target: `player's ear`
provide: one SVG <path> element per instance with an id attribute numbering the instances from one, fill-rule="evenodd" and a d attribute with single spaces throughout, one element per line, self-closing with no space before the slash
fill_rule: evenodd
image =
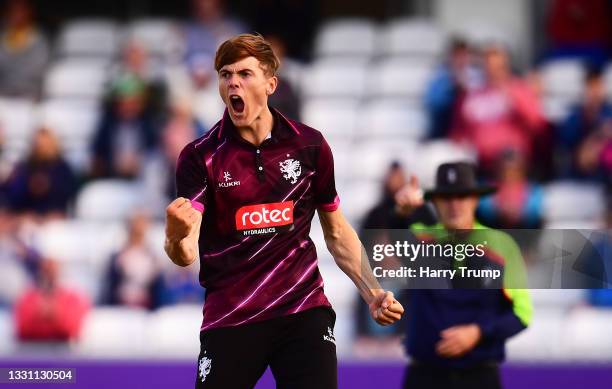
<path id="1" fill-rule="evenodd" d="M 278 79 L 277 76 L 271 76 L 270 78 L 269 76 L 267 83 L 267 87 L 266 92 L 268 96 L 272 95 L 275 91 L 277 87 L 278 83 Z"/>

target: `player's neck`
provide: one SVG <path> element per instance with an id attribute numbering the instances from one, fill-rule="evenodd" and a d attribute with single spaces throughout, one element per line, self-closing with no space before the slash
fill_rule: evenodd
<path id="1" fill-rule="evenodd" d="M 247 141 L 257 146 L 261 144 L 268 136 L 271 132 L 273 127 L 273 116 L 269 108 L 266 106 L 255 120 L 248 126 L 237 128 L 241 137 Z"/>

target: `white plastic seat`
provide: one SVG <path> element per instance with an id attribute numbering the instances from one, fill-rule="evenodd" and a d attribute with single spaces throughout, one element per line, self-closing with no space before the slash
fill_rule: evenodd
<path id="1" fill-rule="evenodd" d="M 400 102 L 393 100 L 375 100 L 364 107 L 360 110 L 359 129 L 359 137 L 362 139 L 374 138 L 396 140 L 411 139 L 415 140 L 423 138 L 427 130 L 427 118 L 422 108 L 406 102 Z"/>
<path id="2" fill-rule="evenodd" d="M 23 294 L 31 282 L 30 277 L 26 271 L 24 264 L 19 259 L 11 257 L 0 258 L 0 305 L 2 303 L 11 305 L 15 303 L 19 297 Z"/>
<path id="3" fill-rule="evenodd" d="M 545 94 L 554 96 L 563 97 L 570 99 L 578 99 L 583 89 L 584 79 L 584 68 L 581 62 L 577 60 L 555 60 L 546 63 L 540 68 L 544 92 Z"/>
<path id="4" fill-rule="evenodd" d="M 604 74 L 604 81 L 606 86 L 607 96 L 612 99 L 612 63 L 609 63 L 605 69 Z"/>
<path id="5" fill-rule="evenodd" d="M 372 97 L 396 97 L 408 98 L 419 102 L 432 75 L 433 69 L 432 63 L 428 61 L 409 59 L 395 58 L 391 58 L 378 63 L 371 69 L 368 81 L 368 94 Z"/>
<path id="6" fill-rule="evenodd" d="M 565 330 L 561 339 L 564 339 L 563 346 L 563 352 L 573 360 L 586 361 L 608 361 L 612 360 L 612 337 L 609 336 L 612 319 L 612 311 L 608 309 L 600 309 L 588 307 L 583 307 L 572 312 L 568 319 Z"/>
<path id="7" fill-rule="evenodd" d="M 337 97 L 358 99 L 364 95 L 366 86 L 366 80 L 368 68 L 366 63 L 362 61 L 356 61 L 323 59 L 318 61 L 306 68 L 302 75 L 302 93 L 307 97 Z"/>
<path id="8" fill-rule="evenodd" d="M 0 356 L 6 356 L 11 357 L 15 347 L 15 341 L 14 318 L 12 312 L 8 311 L 9 310 L 0 309 L 0 339 L 3 339 L 0 343 Z"/>
<path id="9" fill-rule="evenodd" d="M 575 99 L 561 96 L 544 96 L 542 103 L 542 107 L 546 118 L 555 123 L 559 123 L 563 121 L 569 114 L 572 106 L 575 102 Z"/>
<path id="10" fill-rule="evenodd" d="M 57 99 L 59 100 L 49 100 L 41 104 L 39 121 L 41 125 L 46 127 L 56 133 L 64 150 L 71 150 L 85 148 L 89 148 L 100 114 L 98 101 L 80 101 Z"/>
<path id="11" fill-rule="evenodd" d="M 381 189 L 381 181 L 377 179 L 373 179 L 368 177 L 364 177 L 351 180 L 340 188 L 340 205 L 344 214 L 354 227 L 359 226 L 367 212 L 377 203 L 380 197 Z"/>
<path id="12" fill-rule="evenodd" d="M 543 362 L 562 359 L 564 357 L 561 351 L 561 344 L 559 340 L 563 338 L 563 330 L 567 315 L 564 310 L 556 308 L 536 308 L 531 322 L 528 328 L 518 334 L 510 339 L 507 344 L 507 352 L 509 361 L 541 361 Z"/>
<path id="13" fill-rule="evenodd" d="M 301 113 L 302 121 L 306 124 L 322 132 L 325 137 L 329 138 L 341 136 L 345 138 L 350 138 L 354 136 L 356 132 L 358 113 L 358 104 L 356 100 L 348 99 L 310 99 L 303 104 Z"/>
<path id="14" fill-rule="evenodd" d="M 71 21 L 64 26 L 60 34 L 58 42 L 58 50 L 61 55 L 70 57 L 79 56 L 96 56 L 110 59 L 115 56 L 118 52 L 120 44 L 120 36 L 117 24 L 111 20 L 99 19 L 80 19 Z"/>
<path id="15" fill-rule="evenodd" d="M 173 56 L 179 56 L 183 47 L 178 28 L 174 21 L 166 19 L 140 19 L 134 21 L 126 27 L 126 39 L 129 41 L 135 41 L 142 45 L 149 55 L 162 57 L 167 59 Z"/>
<path id="16" fill-rule="evenodd" d="M 79 342 L 76 346 L 77 354 L 95 357 L 127 358 L 140 357 L 147 355 L 146 351 L 145 336 L 147 328 L 148 316 L 146 311 L 132 308 L 114 307 L 99 307 L 91 310 L 84 321 Z"/>
<path id="17" fill-rule="evenodd" d="M 408 166 L 409 170 L 419 178 L 421 186 L 426 189 L 434 186 L 435 182 L 435 176 L 437 168 L 442 164 L 448 162 L 465 161 L 476 162 L 476 154 L 474 150 L 457 144 L 447 140 L 437 140 L 423 143 L 419 148 L 418 159 L 413 158 L 409 159 L 410 165 Z"/>
<path id="18" fill-rule="evenodd" d="M 89 58 L 80 58 L 78 59 L 65 59 L 54 64 L 48 72 L 45 79 L 44 88 L 45 95 L 49 98 L 67 98 L 98 99 L 103 96 L 108 79 L 108 61 Z"/>
<path id="19" fill-rule="evenodd" d="M 137 183 L 126 182 L 121 180 L 108 179 L 91 182 L 81 189 L 76 201 L 76 215 L 79 219 L 94 221 L 102 221 L 125 220 L 134 210 L 143 205 L 141 201 L 142 197 L 141 189 Z"/>
<path id="20" fill-rule="evenodd" d="M 383 54 L 394 56 L 415 56 L 436 58 L 443 52 L 446 39 L 444 32 L 434 23 L 430 20 L 414 18 L 403 18 L 390 21 L 383 29 L 379 37 L 379 47 Z"/>
<path id="21" fill-rule="evenodd" d="M 376 44 L 377 31 L 376 27 L 372 21 L 364 19 L 338 19 L 325 23 L 320 29 L 315 41 L 315 54 L 320 57 L 329 56 L 351 56 L 370 57 L 374 53 Z"/>
<path id="22" fill-rule="evenodd" d="M 30 141 L 35 128 L 35 105 L 30 100 L 22 99 L 14 99 L 2 98 L 0 101 L 0 125 L 5 142 L 5 146 L 7 150 L 16 150 L 22 152 L 29 148 Z"/>
<path id="23" fill-rule="evenodd" d="M 560 181 L 547 185 L 545 188 L 543 208 L 543 215 L 546 222 L 575 221 L 583 220 L 586 221 L 598 221 L 604 219 L 605 205 L 604 192 L 601 186 L 594 184 L 587 184 L 569 181 Z"/>
<path id="24" fill-rule="evenodd" d="M 199 332 L 202 320 L 202 305 L 198 304 L 183 304 L 162 308 L 151 314 L 149 320 L 146 333 L 147 339 L 146 343 L 149 347 L 149 355 L 154 357 L 165 358 L 193 358 L 198 355 L 200 347 L 199 336 Z"/>

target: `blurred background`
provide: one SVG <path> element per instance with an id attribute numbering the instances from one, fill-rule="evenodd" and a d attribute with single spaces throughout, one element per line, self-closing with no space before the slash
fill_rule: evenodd
<path id="1" fill-rule="evenodd" d="M 202 0 L 163 2 L 148 0 L 106 1 L 52 1 L 5 0 L 1 2 L 0 59 L 0 364 L 5 365 L 71 365 L 95 375 L 115 369 L 141 371 L 177 386 L 193 384 L 204 290 L 197 283 L 197 265 L 185 269 L 172 265 L 163 251 L 165 206 L 174 198 L 174 164 L 183 145 L 205 133 L 223 115 L 212 61 L 218 44 L 236 33 L 258 31 L 272 43 L 281 60 L 280 86 L 270 103 L 288 116 L 321 130 L 332 146 L 343 211 L 356 228 L 384 228 L 394 192 L 414 173 L 425 188 L 432 186 L 438 164 L 463 159 L 477 162 L 482 180 L 497 184 L 498 193 L 481 201 L 477 215 L 482 223 L 498 228 L 607 229 L 609 238 L 597 243 L 601 253 L 612 253 L 609 232 L 612 225 L 612 2 L 607 0 L 411 0 L 351 1 L 262 0 L 244 1 Z M 612 379 L 612 294 L 599 284 L 576 289 L 532 290 L 536 312 L 532 326 L 509 342 L 505 381 L 519 388 L 545 378 L 561 389 L 589 378 L 594 385 Z M 398 387 L 405 358 L 400 343 L 402 325 L 375 327 L 350 280 L 336 267 L 324 244 L 317 219 L 312 229 L 327 293 L 338 315 L 336 330 L 341 387 Z M 537 268 L 539 255 L 525 256 L 530 268 Z M 259 387 L 272 387 L 268 374 Z"/>

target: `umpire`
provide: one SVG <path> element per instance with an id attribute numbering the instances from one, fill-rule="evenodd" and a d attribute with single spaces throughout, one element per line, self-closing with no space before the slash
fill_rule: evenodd
<path id="1" fill-rule="evenodd" d="M 428 241 L 438 243 L 487 243 L 482 260 L 472 261 L 482 268 L 500 268 L 503 272 L 503 283 L 493 284 L 485 278 L 467 284 L 454 280 L 450 288 L 413 289 L 408 291 L 407 308 L 407 330 L 404 346 L 412 361 L 406 370 L 403 387 L 407 389 L 422 388 L 432 389 L 475 388 L 502 388 L 498 366 L 505 358 L 505 341 L 528 326 L 532 315 L 532 306 L 528 292 L 516 285 L 524 286 L 524 282 L 516 282 L 517 279 L 524 281 L 525 268 L 520 251 L 512 238 L 503 232 L 487 228 L 477 222 L 475 215 L 479 197 L 494 192 L 495 188 L 482 186 L 477 183 L 475 166 L 467 162 L 444 163 L 437 170 L 435 188 L 423 194 L 415 177 L 396 194 L 397 213 L 408 215 L 424 204 L 425 200 L 432 201 L 440 222 L 433 226 L 412 225 L 411 229 L 419 241 Z M 450 269 L 462 266 L 471 261 L 459 262 L 453 257 L 448 261 Z"/>

